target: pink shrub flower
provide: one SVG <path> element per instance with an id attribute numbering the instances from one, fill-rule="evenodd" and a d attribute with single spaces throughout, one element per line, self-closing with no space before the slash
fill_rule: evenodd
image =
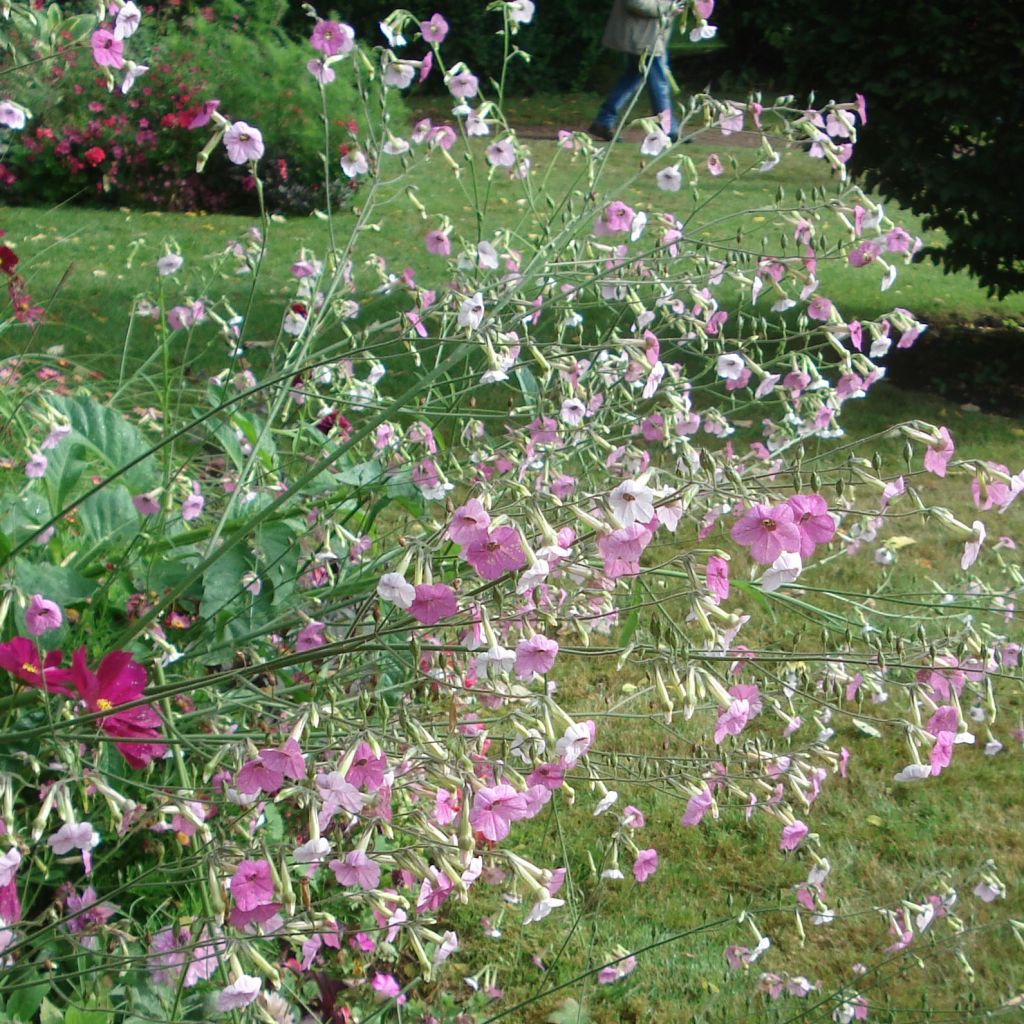
<path id="1" fill-rule="evenodd" d="M 503 783 L 495 786 L 482 788 L 476 792 L 470 814 L 470 823 L 475 830 L 483 835 L 486 839 L 497 842 L 509 835 L 511 823 L 527 816 L 528 810 L 526 796 L 508 785 Z"/>
<path id="2" fill-rule="evenodd" d="M 773 507 L 759 504 L 751 507 L 732 528 L 730 535 L 733 540 L 750 549 L 751 557 L 759 563 L 769 565 L 775 561 L 782 552 L 798 552 L 801 545 L 801 532 L 794 522 L 793 508 L 787 503 Z"/>
<path id="3" fill-rule="evenodd" d="M 559 647 L 557 642 L 540 634 L 536 634 L 530 638 L 519 640 L 516 647 L 515 672 L 518 678 L 523 679 L 528 678 L 534 674 L 544 675 L 551 670 L 556 659 Z"/>
<path id="4" fill-rule="evenodd" d="M 47 631 L 59 628 L 63 620 L 63 616 L 60 608 L 56 603 L 45 598 L 40 594 L 35 594 L 31 598 L 25 613 L 25 622 L 27 631 L 34 636 L 40 636 Z"/>
<path id="5" fill-rule="evenodd" d="M 443 584 L 420 584 L 415 587 L 415 597 L 408 610 L 411 616 L 425 625 L 431 626 L 444 619 L 454 616 L 458 611 L 458 601 L 453 588 Z"/>
<path id="6" fill-rule="evenodd" d="M 516 571 L 524 567 L 527 561 L 518 530 L 511 526 L 502 526 L 474 535 L 463 550 L 463 557 L 484 580 L 496 580 L 506 573 Z"/>

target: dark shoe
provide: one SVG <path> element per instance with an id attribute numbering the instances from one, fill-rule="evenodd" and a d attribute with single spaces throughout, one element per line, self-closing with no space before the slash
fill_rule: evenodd
<path id="1" fill-rule="evenodd" d="M 610 127 L 599 123 L 595 121 L 588 127 L 588 133 L 592 136 L 606 142 L 611 142 L 614 137 L 614 130 Z"/>

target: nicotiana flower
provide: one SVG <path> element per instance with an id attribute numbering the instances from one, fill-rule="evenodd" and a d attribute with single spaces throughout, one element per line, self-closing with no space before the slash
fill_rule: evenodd
<path id="1" fill-rule="evenodd" d="M 732 528 L 730 536 L 741 545 L 750 548 L 751 557 L 757 562 L 770 565 L 784 552 L 799 552 L 801 541 L 800 531 L 794 522 L 793 508 L 787 504 L 772 506 L 758 504 L 751 507 Z"/>
<path id="2" fill-rule="evenodd" d="M 311 46 L 328 57 L 351 52 L 355 42 L 355 33 L 351 26 L 335 21 L 319 20 L 314 28 L 310 40 Z"/>
<path id="3" fill-rule="evenodd" d="M 474 330 L 479 329 L 485 313 L 482 293 L 478 291 L 463 301 L 460 306 L 457 320 L 459 325 Z"/>
<path id="4" fill-rule="evenodd" d="M 482 834 L 485 838 L 495 842 L 502 840 L 509 834 L 511 823 L 529 815 L 525 795 L 506 784 L 502 783 L 492 787 L 483 787 L 475 794 L 469 820 L 473 828 Z"/>
<path id="5" fill-rule="evenodd" d="M 242 121 L 236 121 L 225 132 L 223 141 L 227 151 L 229 160 L 236 165 L 241 165 L 251 161 L 259 160 L 264 155 L 264 145 L 261 131 Z"/>
<path id="6" fill-rule="evenodd" d="M 377 587 L 377 593 L 380 598 L 394 604 L 405 611 L 411 608 L 416 596 L 415 587 L 407 582 L 401 574 L 392 572 L 384 574 L 379 581 Z"/>
<path id="7" fill-rule="evenodd" d="M 442 43 L 449 31 L 449 25 L 443 16 L 438 13 L 434 13 L 430 19 L 419 23 L 420 30 L 424 40 L 429 43 L 436 44 Z"/>
<path id="8" fill-rule="evenodd" d="M 219 992 L 216 999 L 216 1009 L 223 1013 L 243 1008 L 256 1000 L 262 987 L 262 979 L 241 973 L 234 981 Z"/>
<path id="9" fill-rule="evenodd" d="M 56 603 L 45 598 L 39 594 L 34 594 L 31 598 L 25 613 L 25 622 L 27 631 L 34 636 L 40 636 L 47 631 L 59 628 L 63 620 L 63 616 L 60 607 Z"/>

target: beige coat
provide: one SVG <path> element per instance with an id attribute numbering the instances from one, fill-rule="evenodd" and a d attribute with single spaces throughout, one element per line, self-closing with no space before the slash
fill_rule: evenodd
<path id="1" fill-rule="evenodd" d="M 672 12 L 674 5 L 673 0 L 615 0 L 602 40 L 602 45 L 610 49 L 632 54 L 652 53 L 659 56 L 664 55 L 673 24 Z"/>

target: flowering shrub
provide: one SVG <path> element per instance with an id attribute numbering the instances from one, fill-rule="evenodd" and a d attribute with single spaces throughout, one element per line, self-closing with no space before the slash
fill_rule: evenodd
<path id="1" fill-rule="evenodd" d="M 13 140 L 4 158 L 0 181 L 18 199 L 32 203 L 61 202 L 71 196 L 93 202 L 183 210 L 259 210 L 255 180 L 224 154 L 211 159 L 201 175 L 196 170 L 196 135 L 206 103 L 216 98 L 226 111 L 253 109 L 266 94 L 278 97 L 262 127 L 267 147 L 264 177 L 265 201 L 272 211 L 306 213 L 326 205 L 322 155 L 324 131 L 315 80 L 302 68 L 301 47 L 282 38 L 245 36 L 237 24 L 208 23 L 200 17 L 183 28 L 167 23 L 158 33 L 143 31 L 147 65 L 126 62 L 122 50 L 120 66 L 99 65 L 88 51 L 83 54 L 70 31 L 64 30 L 60 59 L 29 67 L 38 97 L 32 122 Z M 358 134 L 363 118 L 353 77 L 343 68 L 325 110 L 340 141 Z M 351 183 L 336 185 L 333 203 L 339 206 L 351 197 Z M 116 89 L 109 91 L 103 70 L 117 71 Z M 110 29 L 108 44 L 118 43 Z"/>
<path id="2" fill-rule="evenodd" d="M 626 859 L 636 884 L 652 885 L 675 851 L 642 838 L 649 811 L 627 800 L 593 695 L 562 697 L 557 684 L 586 658 L 632 669 L 618 707 L 641 720 L 685 729 L 692 752 L 646 761 L 628 795 L 642 805 L 653 779 L 677 801 L 673 829 L 723 830 L 722 810 L 766 823 L 781 854 L 801 863 L 807 879 L 777 904 L 799 933 L 832 921 L 841 899 L 880 912 L 865 957 L 921 948 L 937 933 L 959 942 L 967 915 L 1007 894 L 995 865 L 932 880 L 896 903 L 849 891 L 828 860 L 837 840 L 814 804 L 859 766 L 836 727 L 902 746 L 886 756 L 893 783 L 930 785 L 955 760 L 998 754 L 1013 737 L 1001 718 L 1022 651 L 1011 630 L 1022 577 L 985 529 L 1024 489 L 1024 476 L 996 463 L 959 460 L 950 431 L 914 421 L 886 431 L 907 445 L 905 466 L 889 472 L 869 442 L 839 444 L 843 406 L 878 383 L 890 347 L 912 345 L 923 327 L 901 307 L 874 323 L 848 319 L 817 279 L 819 262 L 838 259 L 887 288 L 917 243 L 843 176 L 865 109 L 857 98 L 809 111 L 752 97 L 744 104 L 697 96 L 681 111 L 684 135 L 710 123 L 732 132 L 748 122 L 763 135 L 743 174 L 770 174 L 784 161 L 824 159 L 837 171 L 837 190 L 757 211 L 764 243 L 735 243 L 735 225 L 702 220 L 701 199 L 725 172 L 720 160 L 700 167 L 650 121 L 628 185 L 646 185 L 643 202 L 606 179 L 607 149 L 565 131 L 551 158 L 577 167 L 579 187 L 551 197 L 476 72 L 444 61 L 445 18 L 397 12 L 384 23 L 389 44 L 364 60 L 346 23 L 314 19 L 307 58 L 322 90 L 348 61 L 388 91 L 435 73 L 453 94 L 452 123 L 420 122 L 406 135 L 386 113 L 339 156 L 340 175 L 367 183 L 355 224 L 324 253 L 297 252 L 272 354 L 259 375 L 237 362 L 250 343 L 243 316 L 190 290 L 189 265 L 173 252 L 158 261 L 153 294 L 137 298 L 135 315 L 155 318 L 163 370 L 157 407 L 140 410 L 61 369 L 8 359 L 0 399 L 17 459 L 0 498 L 3 571 L 0 720 L 0 991 L 12 1018 L 90 1012 L 179 1021 L 242 1011 L 251 1020 L 371 1020 L 389 1012 L 465 1014 L 501 994 L 492 970 L 474 978 L 475 995 L 434 1000 L 425 988 L 471 937 L 451 925 L 450 908 L 499 892 L 529 926 L 561 911 L 577 886 L 560 846 L 540 841 L 532 823 L 548 806 L 602 817 L 607 855 L 592 884 L 616 885 Z M 935 571 L 946 614 L 915 622 L 889 612 L 884 589 L 869 600 L 829 587 L 837 566 L 852 558 L 892 562 L 913 521 L 952 537 L 957 563 Z M 764 965 L 755 986 L 770 999 L 808 997 L 818 986 L 745 910 L 727 921 L 722 958 L 737 971 Z M 267 155 L 259 112 L 207 105 L 202 160 L 218 152 L 256 178 Z M 439 269 L 440 288 L 373 252 L 373 216 L 396 196 L 409 201 L 410 248 Z M 199 389 L 172 377 L 170 344 L 220 333 L 231 361 Z M 463 224 L 442 220 L 422 206 L 407 170 L 450 176 L 474 199 Z M 979 519 L 967 526 L 927 496 L 931 479 L 973 490 Z M 841 1023 L 866 1016 L 868 997 L 845 982 L 820 1001 Z M 619 946 L 591 973 L 610 986 L 643 968 L 643 956 Z M 510 226 L 489 204 L 495 182 L 516 188 L 529 222 Z M 778 636 L 774 612 L 795 607 L 822 635 Z M 508 28 L 533 14 L 521 2 L 497 4 Z M 701 0 L 685 16 L 705 24 L 712 5 Z M 729 941 L 750 928 L 751 947 Z"/>

